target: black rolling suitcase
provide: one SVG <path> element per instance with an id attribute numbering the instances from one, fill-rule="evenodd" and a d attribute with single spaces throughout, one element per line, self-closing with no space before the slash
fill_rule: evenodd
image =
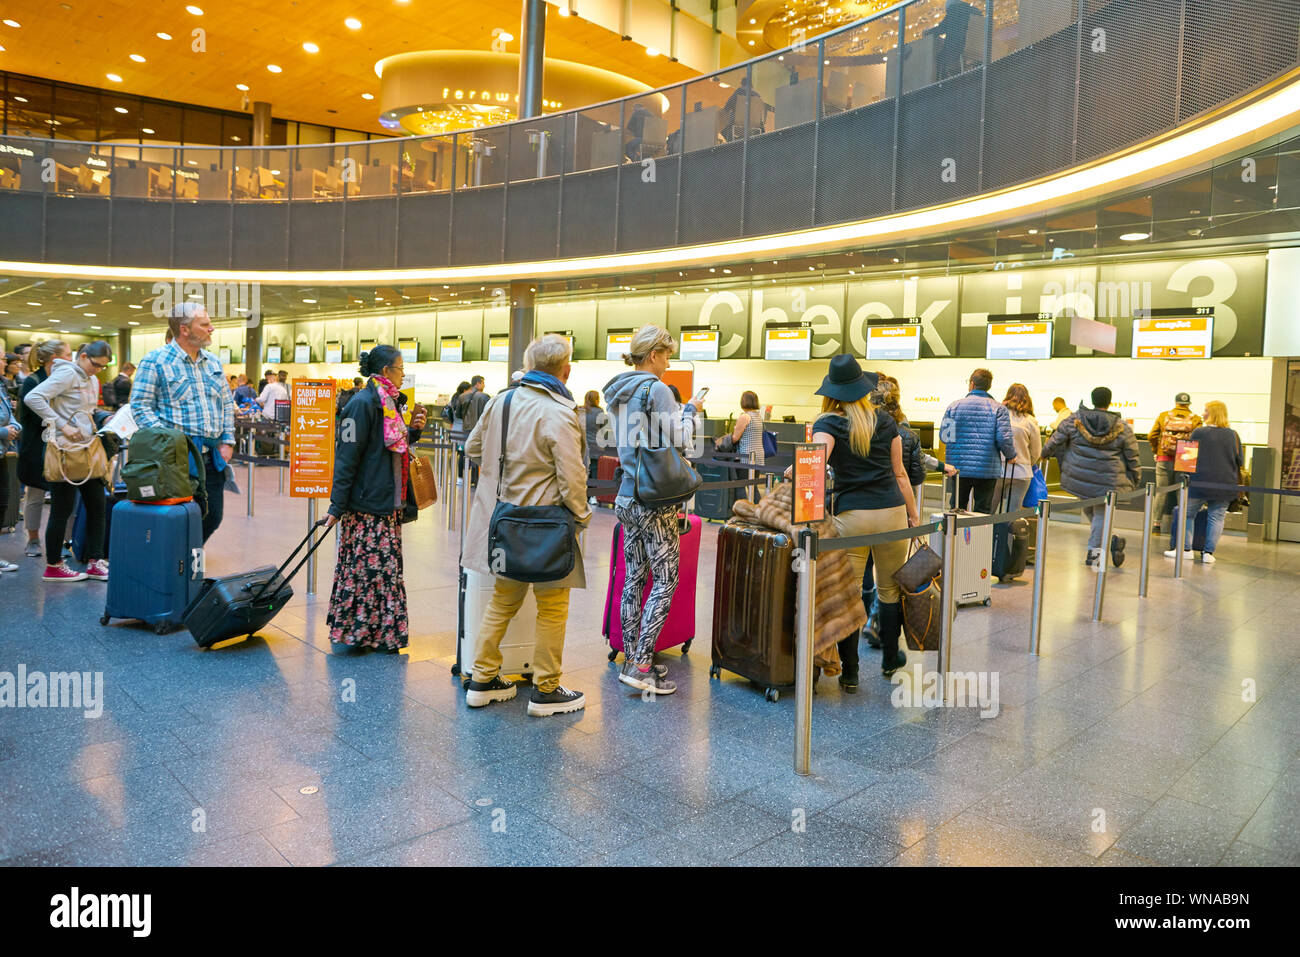
<path id="1" fill-rule="evenodd" d="M 308 551 L 289 574 L 284 576 L 284 570 L 327 520 L 323 519 L 312 526 L 307 535 L 278 569 L 269 566 L 244 573 L 217 579 L 205 579 L 198 594 L 184 612 L 183 623 L 199 646 L 206 649 L 221 641 L 242 636 L 251 636 L 271 621 L 294 594 L 289 583 L 310 556 L 328 536 L 327 532 L 314 541 Z"/>
<path id="2" fill-rule="evenodd" d="M 993 526 L 993 546 L 991 572 L 1001 583 L 1012 580 L 1024 572 L 1029 557 L 1030 529 L 1028 521 L 1022 518 L 1005 523 L 998 523 Z M 1006 491 L 1003 512 L 1012 511 L 1011 497 L 1012 484 L 1009 465 L 1002 480 Z"/>
<path id="3" fill-rule="evenodd" d="M 702 488 L 696 492 L 694 499 L 694 513 L 707 520 L 726 521 L 732 517 L 732 507 L 740 490 L 734 488 L 720 489 Z M 742 477 L 735 471 L 724 466 L 702 464 L 697 466 L 697 470 L 705 483 L 728 482 Z"/>

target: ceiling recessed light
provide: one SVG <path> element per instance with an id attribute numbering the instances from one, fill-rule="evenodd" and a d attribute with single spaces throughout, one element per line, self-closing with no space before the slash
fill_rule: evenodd
<path id="1" fill-rule="evenodd" d="M 114 73 L 107 73 L 106 78 L 112 82 L 119 83 L 123 82 L 122 77 Z"/>
<path id="2" fill-rule="evenodd" d="M 17 102 L 23 103 L 27 103 L 28 99 L 24 97 L 20 96 L 15 96 L 14 99 Z"/>
<path id="3" fill-rule="evenodd" d="M 70 295 L 80 296 L 86 294 L 81 290 L 69 290 L 68 293 Z"/>
<path id="4" fill-rule="evenodd" d="M 20 324 L 22 328 L 25 328 L 30 329 L 31 325 L 29 324 L 24 323 Z"/>
<path id="5" fill-rule="evenodd" d="M 304 298 L 301 301 L 306 304 L 316 304 L 317 300 L 315 299 Z"/>
<path id="6" fill-rule="evenodd" d="M 56 324 L 60 323 L 61 320 L 57 319 L 50 319 L 49 321 Z"/>
<path id="7" fill-rule="evenodd" d="M 128 321 L 128 325 L 133 326 L 138 326 L 141 324 L 137 321 Z"/>
<path id="8" fill-rule="evenodd" d="M 128 56 L 131 60 L 137 63 L 142 63 L 146 62 L 146 58 L 144 56 L 137 54 L 132 54 Z"/>
<path id="9" fill-rule="evenodd" d="M 7 26 L 14 28 L 20 28 L 21 24 L 16 21 L 12 19 L 6 19 L 2 22 Z"/>
<path id="10" fill-rule="evenodd" d="M 159 32 L 155 35 L 160 39 L 165 41 L 169 41 L 173 38 L 170 34 L 163 32 Z"/>
<path id="11" fill-rule="evenodd" d="M 186 5 L 186 11 L 195 16 L 200 16 L 204 15 L 204 11 L 199 7 L 195 5 Z"/>
<path id="12" fill-rule="evenodd" d="M 1144 240 L 1150 238 L 1150 233 L 1146 232 L 1128 232 L 1130 233 L 1121 234 L 1119 238 L 1121 241 L 1132 242 Z"/>
<path id="13" fill-rule="evenodd" d="M 129 304 L 127 308 L 136 309 L 142 309 L 144 306 L 137 304 Z"/>
<path id="14" fill-rule="evenodd" d="M 96 330 L 101 330 L 103 326 L 97 325 L 92 325 L 89 329 Z"/>
<path id="15" fill-rule="evenodd" d="M 33 307 L 40 307 L 42 303 L 32 301 L 28 301 L 26 304 Z"/>
<path id="16" fill-rule="evenodd" d="M 373 100 L 374 98 L 373 94 L 368 93 L 361 94 L 361 98 L 365 100 Z"/>
<path id="17" fill-rule="evenodd" d="M 230 139 L 234 142 L 240 142 L 240 137 L 236 135 L 232 135 Z"/>
<path id="18" fill-rule="evenodd" d="M 319 47 L 316 43 L 308 41 L 302 44 L 302 48 L 307 52 L 313 54 L 319 53 Z"/>
<path id="19" fill-rule="evenodd" d="M 647 55 L 651 57 L 655 57 L 659 56 L 660 52 L 657 48 L 653 47 L 647 47 L 645 51 Z"/>
<path id="20" fill-rule="evenodd" d="M 566 7 L 562 6 L 558 8 L 558 14 L 562 17 L 567 17 L 571 15 L 571 11 Z"/>
<path id="21" fill-rule="evenodd" d="M 282 72 L 282 68 L 275 64 L 268 64 L 266 68 L 270 72 L 274 74 L 278 74 Z"/>
<path id="22" fill-rule="evenodd" d="M 248 85 L 241 83 L 236 84 L 236 89 L 247 92 L 249 89 Z"/>
<path id="23" fill-rule="evenodd" d="M 151 128 L 142 128 L 142 133 L 149 135 L 155 135 L 155 130 Z"/>
<path id="24" fill-rule="evenodd" d="M 353 30 L 358 30 L 363 26 L 360 20 L 354 17 L 347 17 L 344 22 L 347 28 Z"/>
<path id="25" fill-rule="evenodd" d="M 114 107 L 116 113 L 123 114 L 128 114 L 128 109 L 124 107 Z"/>
<path id="26" fill-rule="evenodd" d="M 99 313 L 95 312 L 83 312 L 82 315 L 89 319 L 99 319 Z M 92 329 L 98 329 L 100 326 L 91 326 Z"/>
<path id="27" fill-rule="evenodd" d="M 1035 228 L 1031 228 L 1027 231 L 1029 235 L 1036 235 L 1039 231 Z"/>

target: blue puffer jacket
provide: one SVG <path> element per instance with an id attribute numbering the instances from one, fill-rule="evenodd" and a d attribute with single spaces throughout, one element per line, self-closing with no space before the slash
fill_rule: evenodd
<path id="1" fill-rule="evenodd" d="M 1008 409 L 983 390 L 973 390 L 965 397 L 951 404 L 945 412 L 940 425 L 940 438 L 946 449 L 946 462 L 958 469 L 963 478 L 997 478 L 1003 475 L 1003 459 L 1013 459 L 1016 454 Z"/>
<path id="2" fill-rule="evenodd" d="M 1043 458 L 1056 457 L 1060 460 L 1061 487 L 1066 491 L 1081 498 L 1097 497 L 1112 489 L 1122 493 L 1136 488 L 1142 477 L 1136 439 L 1132 429 L 1118 414 L 1103 410 L 1081 407 L 1064 421 L 1052 434 L 1042 451 Z"/>

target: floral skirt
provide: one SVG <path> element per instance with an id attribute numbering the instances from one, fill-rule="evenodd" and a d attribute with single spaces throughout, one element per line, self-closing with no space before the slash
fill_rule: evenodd
<path id="1" fill-rule="evenodd" d="M 356 647 L 395 649 L 406 647 L 408 640 L 407 598 L 404 584 L 400 520 L 396 512 L 385 516 L 345 512 L 338 523 L 340 542 L 327 621 L 330 640 Z"/>

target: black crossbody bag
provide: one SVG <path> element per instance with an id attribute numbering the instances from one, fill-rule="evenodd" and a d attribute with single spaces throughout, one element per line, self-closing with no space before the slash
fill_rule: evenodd
<path id="1" fill-rule="evenodd" d="M 515 390 L 509 390 L 502 403 L 501 445 L 498 466 L 497 502 L 491 516 L 488 533 L 488 565 L 495 576 L 521 582 L 536 583 L 558 581 L 568 576 L 575 567 L 577 553 L 575 520 L 571 511 L 563 505 L 535 506 L 517 506 L 501 500 L 501 489 L 506 463 L 506 451 L 511 403 Z"/>

